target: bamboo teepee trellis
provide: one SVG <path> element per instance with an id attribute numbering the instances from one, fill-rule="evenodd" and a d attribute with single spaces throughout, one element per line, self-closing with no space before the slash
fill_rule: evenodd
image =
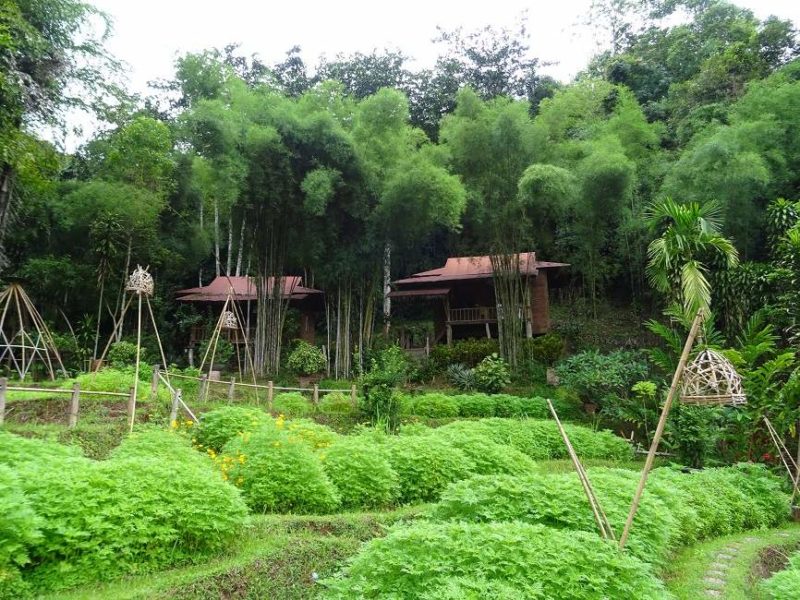
<path id="1" fill-rule="evenodd" d="M 138 389 L 141 352 L 142 311 L 143 299 L 148 312 L 158 345 L 165 375 L 168 381 L 167 363 L 155 318 L 149 298 L 154 294 L 154 280 L 148 269 L 137 266 L 130 276 L 125 288 L 131 295 L 124 304 L 118 320 L 100 358 L 96 363 L 95 372 L 99 369 L 109 350 L 117 330 L 121 328 L 128 310 L 134 298 L 137 297 L 137 335 L 135 369 L 133 385 L 133 404 L 130 414 L 129 430 L 132 431 L 135 418 L 136 405 Z"/>
<path id="2" fill-rule="evenodd" d="M 66 372 L 53 337 L 46 324 L 21 285 L 15 281 L 0 293 L 0 361 L 8 364 L 10 370 L 15 371 L 21 380 L 25 379 L 33 365 L 37 360 L 44 364 L 51 379 L 56 379 L 57 371 Z"/>
<path id="3" fill-rule="evenodd" d="M 744 404 L 746 399 L 741 387 L 740 377 L 728 360 L 721 354 L 707 348 L 701 351 L 687 368 L 688 359 L 703 322 L 704 314 L 701 308 L 696 314 L 681 354 L 644 466 L 619 543 L 620 549 L 624 548 L 630 532 L 651 469 L 658 449 L 672 404 L 681 385 L 681 400 L 689 404 L 709 406 L 730 404 L 736 406 Z"/>

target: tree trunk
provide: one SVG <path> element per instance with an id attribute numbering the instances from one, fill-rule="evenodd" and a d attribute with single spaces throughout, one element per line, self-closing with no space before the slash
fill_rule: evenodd
<path id="1" fill-rule="evenodd" d="M 383 273 L 383 305 L 384 327 L 385 332 L 388 333 L 391 317 L 391 298 L 388 296 L 391 291 L 391 244 L 387 241 L 384 248 Z"/>
<path id="2" fill-rule="evenodd" d="M 97 320 L 93 353 L 92 358 L 97 360 L 97 354 L 99 342 L 100 332 L 100 324 L 102 316 L 102 310 L 104 295 L 105 277 L 101 277 L 100 284 L 99 301 L 98 305 Z"/>
<path id="3" fill-rule="evenodd" d="M 231 212 L 228 219 L 228 240 L 226 274 L 230 276 L 232 272 L 233 243 L 233 218 Z"/>
<path id="4" fill-rule="evenodd" d="M 220 240 L 219 217 L 219 204 L 217 198 L 214 201 L 214 244 L 215 266 L 215 273 L 218 278 L 221 274 L 220 255 Z"/>
<path id="5" fill-rule="evenodd" d="M 12 215 L 13 189 L 13 169 L 10 164 L 4 164 L 0 170 L 0 272 L 6 265 L 6 259 L 4 249 L 4 240 L 6 231 Z"/>
<path id="6" fill-rule="evenodd" d="M 240 234 L 238 252 L 237 260 L 236 265 L 236 277 L 241 276 L 241 270 L 243 258 L 244 241 L 245 229 L 245 219 L 243 214 L 242 216 Z"/>

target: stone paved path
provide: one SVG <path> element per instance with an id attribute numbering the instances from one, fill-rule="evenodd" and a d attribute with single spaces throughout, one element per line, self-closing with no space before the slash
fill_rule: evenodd
<path id="1" fill-rule="evenodd" d="M 733 542 L 720 550 L 714 556 L 713 561 L 706 572 L 703 579 L 705 596 L 709 598 L 720 598 L 722 597 L 728 574 L 733 561 L 738 554 L 742 543 L 747 544 L 758 540 L 753 537 L 749 537 L 737 542 Z"/>

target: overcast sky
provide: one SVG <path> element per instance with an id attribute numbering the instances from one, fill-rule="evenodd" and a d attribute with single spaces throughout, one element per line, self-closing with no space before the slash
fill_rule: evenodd
<path id="1" fill-rule="evenodd" d="M 124 61 L 131 91 L 147 94 L 147 81 L 172 76 L 174 59 L 180 54 L 238 42 L 245 54 L 257 53 L 266 64 L 281 60 L 288 49 L 295 45 L 301 46 L 306 64 L 315 65 L 320 55 L 334 56 L 338 53 L 369 52 L 374 49 L 399 49 L 416 60 L 412 67 L 431 66 L 438 51 L 432 42 L 438 25 L 449 31 L 460 26 L 472 30 L 488 25 L 513 27 L 521 14 L 527 10 L 532 53 L 543 61 L 555 63 L 540 70 L 562 80 L 568 80 L 587 64 L 597 45 L 590 30 L 576 25 L 584 20 L 592 0 L 483 0 L 407 0 L 398 2 L 351 0 L 283 0 L 279 2 L 235 0 L 94 0 L 94 4 L 113 18 L 114 31 L 106 46 L 118 58 Z M 737 0 L 737 4 L 749 7 L 761 18 L 774 14 L 800 24 L 800 0 Z"/>
<path id="2" fill-rule="evenodd" d="M 523 11 L 528 10 L 531 48 L 543 60 L 559 63 L 545 70 L 560 79 L 569 79 L 588 62 L 595 47 L 591 32 L 575 25 L 584 19 L 592 0 L 553 0 L 543 1 L 503 0 L 480 1 L 458 0 L 409 0 L 397 2 L 350 0 L 284 0 L 279 2 L 235 0 L 94 0 L 96 6 L 111 15 L 114 21 L 114 33 L 108 44 L 109 49 L 130 66 L 130 81 L 135 91 L 144 91 L 148 80 L 170 76 L 175 57 L 182 53 L 239 42 L 246 53 L 257 53 L 268 63 L 280 60 L 291 46 L 301 45 L 306 62 L 314 64 L 321 53 L 331 57 L 340 52 L 369 51 L 373 49 L 398 48 L 415 58 L 420 65 L 429 65 L 435 57 L 436 49 L 430 40 L 436 35 L 437 25 L 449 30 L 461 26 L 469 30 L 487 25 L 512 26 Z M 737 0 L 736 4 L 749 7 L 761 18 L 773 14 L 800 23 L 800 3 L 796 0 Z"/>

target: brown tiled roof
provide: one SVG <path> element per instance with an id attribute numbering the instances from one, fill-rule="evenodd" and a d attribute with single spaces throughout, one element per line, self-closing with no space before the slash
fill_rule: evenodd
<path id="1" fill-rule="evenodd" d="M 449 257 L 444 267 L 414 274 L 406 278 L 398 280 L 392 283 L 402 286 L 412 284 L 434 283 L 458 280 L 492 278 L 493 270 L 490 256 L 476 256 L 472 257 Z M 537 261 L 535 252 L 519 253 L 520 273 L 527 275 L 537 275 L 539 269 L 554 268 L 568 266 L 564 263 Z"/>
<path id="2" fill-rule="evenodd" d="M 257 300 L 257 291 L 255 282 L 252 277 L 218 276 L 206 286 L 184 289 L 177 292 L 178 300 L 190 302 L 225 302 L 230 292 L 235 300 Z M 301 300 L 311 294 L 322 294 L 320 290 L 302 286 L 302 278 L 298 276 L 283 276 L 281 280 L 283 297 L 295 300 Z M 269 278 L 267 284 L 270 289 L 274 284 L 274 278 Z"/>

